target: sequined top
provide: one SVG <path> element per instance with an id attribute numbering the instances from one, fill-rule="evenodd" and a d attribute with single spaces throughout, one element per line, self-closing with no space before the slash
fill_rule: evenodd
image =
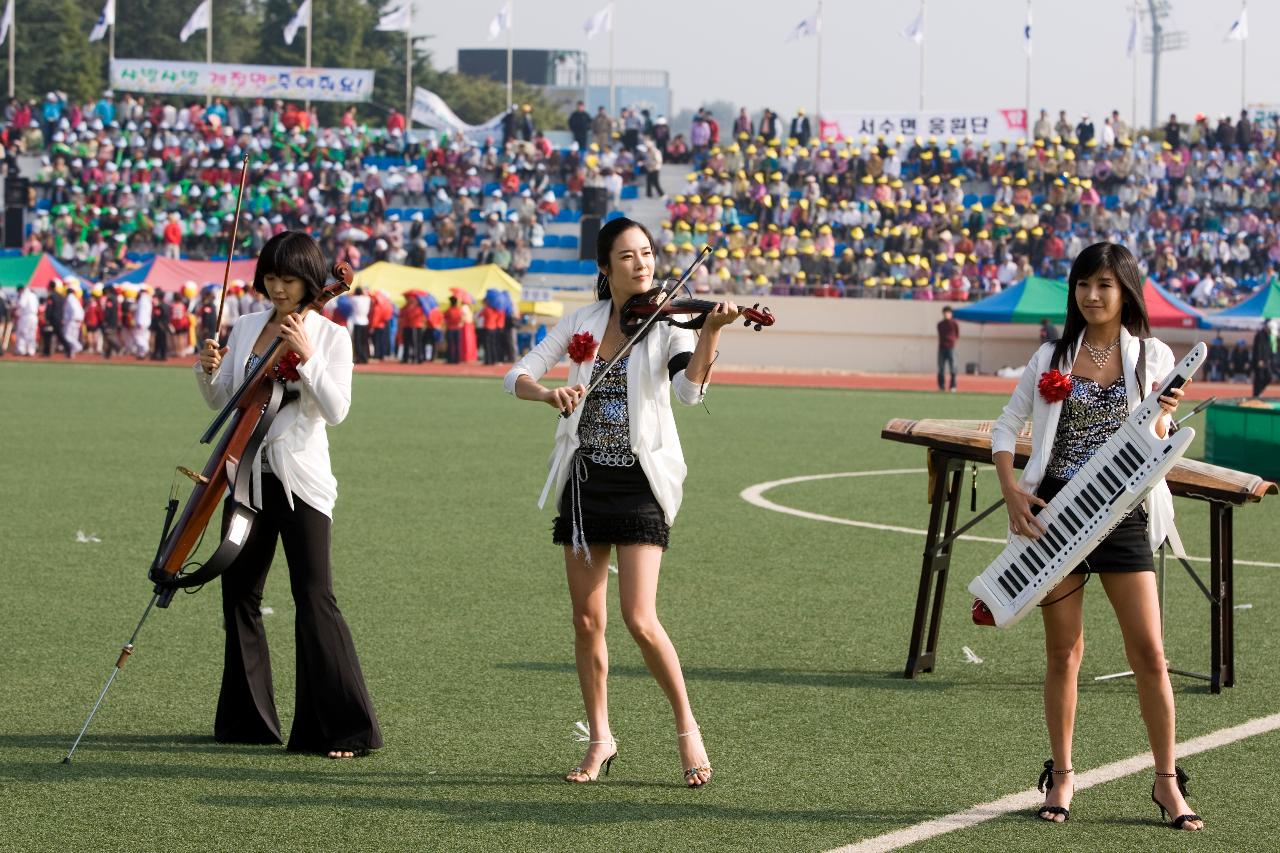
<path id="1" fill-rule="evenodd" d="M 1061 414 L 1046 475 L 1067 481 L 1079 471 L 1119 428 L 1129 415 L 1124 378 L 1119 376 L 1110 386 L 1103 387 L 1093 380 L 1073 375 L 1070 395 L 1063 401 Z"/>
<path id="2" fill-rule="evenodd" d="M 583 404 L 582 414 L 578 426 L 578 436 L 582 448 L 621 451 L 630 451 L 630 435 L 627 396 L 627 366 L 631 355 L 627 355 L 614 366 Z M 595 357 L 591 379 L 593 383 L 607 363 L 600 356 Z"/>

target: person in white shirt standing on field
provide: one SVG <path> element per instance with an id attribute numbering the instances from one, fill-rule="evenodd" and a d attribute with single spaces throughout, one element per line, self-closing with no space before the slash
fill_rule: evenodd
<path id="1" fill-rule="evenodd" d="M 62 321 L 62 331 L 63 337 L 67 343 L 67 358 L 75 358 L 83 348 L 81 341 L 81 328 L 84 318 L 84 310 L 79 297 L 79 281 L 73 277 L 69 277 L 65 282 L 67 289 L 67 293 L 63 308 Z"/>
<path id="2" fill-rule="evenodd" d="M 295 620 L 297 666 L 295 712 L 287 749 L 340 759 L 357 757 L 383 745 L 380 730 L 364 681 L 350 631 L 338 608 L 333 591 L 330 557 L 333 508 L 338 494 L 328 450 L 327 428 L 343 422 L 351 403 L 352 356 L 350 338 L 342 328 L 309 308 L 322 291 L 328 272 L 321 250 L 306 233 L 285 231 L 266 242 L 258 260 L 253 288 L 271 298 L 274 310 L 241 315 L 223 348 L 214 340 L 205 340 L 194 370 L 199 389 L 211 408 L 222 408 L 279 337 L 281 343 L 273 369 L 285 387 L 284 401 L 266 433 L 260 457 L 241 461 L 253 465 L 252 504 L 259 509 L 239 553 L 221 577 L 223 617 L 226 634 L 223 673 L 213 732 L 220 743 L 281 743 L 282 737 L 274 700 L 266 636 L 261 615 L 262 594 L 279 539 L 283 544 L 297 616 Z"/>
<path id="3" fill-rule="evenodd" d="M 355 364 L 367 363 L 369 356 L 369 326 L 372 300 L 362 287 L 356 286 L 351 298 L 352 310 L 350 319 L 352 331 Z"/>
<path id="4" fill-rule="evenodd" d="M 671 407 L 671 393 L 686 406 L 701 403 L 722 328 L 741 315 L 733 302 L 720 303 L 707 317 L 702 334 L 658 322 L 605 374 L 605 366 L 629 341 L 620 324 L 620 310 L 629 298 L 652 288 L 655 254 L 652 236 L 642 224 L 620 217 L 601 227 L 597 241 L 597 302 L 567 316 L 505 376 L 504 389 L 522 399 L 545 403 L 566 416 L 558 420 L 552 465 L 540 504 L 553 495 L 561 513 L 554 523 L 553 542 L 563 547 L 575 634 L 575 658 L 588 721 L 586 756 L 564 778 L 571 783 L 588 783 L 608 772 L 619 751 L 610 726 L 607 699 L 606 593 L 610 554 L 616 547 L 621 608 L 625 622 L 673 710 L 685 785 L 699 788 L 712 778 L 710 763 L 689 701 L 677 653 L 656 613 L 656 591 L 662 557 L 680 503 L 686 468 Z M 568 353 L 572 362 L 567 385 L 549 390 L 538 381 Z M 586 385 L 603 374 L 600 385 L 584 399 Z"/>
<path id="5" fill-rule="evenodd" d="M 36 352 L 38 327 L 39 299 L 29 286 L 24 285 L 19 288 L 19 295 L 17 303 L 17 317 L 15 327 L 15 353 L 20 356 L 34 356 Z"/>

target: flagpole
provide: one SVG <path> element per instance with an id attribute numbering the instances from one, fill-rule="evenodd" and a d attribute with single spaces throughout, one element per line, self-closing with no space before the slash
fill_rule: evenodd
<path id="1" fill-rule="evenodd" d="M 313 20 L 312 6 L 308 6 L 308 18 L 306 24 L 307 29 L 305 47 L 305 67 L 310 70 L 312 59 L 312 18 Z M 304 100 L 304 111 L 309 114 L 310 108 L 310 100 L 308 98 Z"/>
<path id="2" fill-rule="evenodd" d="M 1032 72 L 1031 61 L 1032 49 L 1031 34 L 1028 30 L 1024 35 L 1024 49 L 1026 53 L 1025 86 L 1025 107 L 1026 129 L 1030 138 L 1031 124 L 1031 76 Z M 1027 12 L 1026 25 L 1029 29 L 1032 25 L 1032 0 L 1027 0 Z"/>
<path id="3" fill-rule="evenodd" d="M 1138 78 L 1138 53 L 1137 42 L 1138 34 L 1136 30 L 1139 16 L 1139 0 L 1134 0 L 1132 12 L 1131 30 L 1134 36 L 1134 43 L 1131 51 L 1132 71 L 1132 87 L 1131 96 L 1132 100 L 1131 111 L 1131 139 L 1135 141 L 1138 137 L 1137 117 L 1138 96 L 1137 92 Z"/>
<path id="4" fill-rule="evenodd" d="M 1246 30 L 1242 35 L 1241 42 L 1241 107 L 1242 113 L 1246 108 L 1246 63 L 1247 28 L 1247 20 L 1246 16 L 1247 6 L 1247 0 L 1242 0 L 1242 5 L 1241 20 L 1246 22 L 1245 26 Z"/>
<path id="5" fill-rule="evenodd" d="M 817 45 L 816 92 L 816 106 L 815 117 L 819 126 L 819 136 L 821 136 L 822 90 L 822 0 L 819 0 L 817 12 Z"/>
<path id="6" fill-rule="evenodd" d="M 408 19 L 406 25 L 406 71 L 405 75 L 406 87 L 406 108 L 404 116 L 407 128 L 412 128 L 412 34 L 412 0 L 408 0 Z"/>
<path id="7" fill-rule="evenodd" d="M 206 30 L 206 64 L 212 66 L 212 41 L 213 19 L 213 0 L 208 0 L 209 4 L 209 21 Z M 206 108 L 211 104 L 211 95 L 206 93 Z"/>
<path id="8" fill-rule="evenodd" d="M 514 0 L 507 0 L 506 8 L 507 12 L 506 30 L 507 34 L 507 103 L 509 108 L 514 104 L 513 95 L 513 40 Z"/>
<path id="9" fill-rule="evenodd" d="M 114 23 L 114 11 L 113 13 L 112 20 L 108 27 L 109 54 L 108 73 L 108 81 L 110 85 L 111 66 L 114 61 L 115 24 Z M 109 84 L 108 88 L 111 88 Z"/>
<path id="10" fill-rule="evenodd" d="M 14 16 L 14 20 L 10 22 L 8 37 L 8 95 L 11 100 L 14 96 L 15 88 L 15 41 L 16 19 L 16 1 L 14 7 L 15 11 Z"/>
<path id="11" fill-rule="evenodd" d="M 609 112 L 611 121 L 616 113 L 615 104 L 614 81 L 614 47 L 615 43 L 614 34 L 614 23 L 611 12 L 610 18 L 609 35 L 610 42 L 609 47 L 609 71 L 608 76 L 609 98 Z"/>
<path id="12" fill-rule="evenodd" d="M 926 47 L 925 28 L 925 20 L 926 4 L 925 0 L 920 0 L 920 16 L 921 30 L 920 53 L 919 61 L 920 65 L 919 74 L 919 108 L 923 113 L 925 106 L 925 76 L 926 60 L 925 51 Z"/>

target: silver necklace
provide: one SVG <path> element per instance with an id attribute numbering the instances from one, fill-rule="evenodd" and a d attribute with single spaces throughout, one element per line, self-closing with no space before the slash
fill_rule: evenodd
<path id="1" fill-rule="evenodd" d="M 1099 369 L 1104 368 L 1111 354 L 1118 347 L 1120 340 L 1118 336 L 1111 344 L 1104 349 L 1097 348 L 1093 346 L 1086 340 L 1082 338 L 1082 343 L 1091 359 Z"/>

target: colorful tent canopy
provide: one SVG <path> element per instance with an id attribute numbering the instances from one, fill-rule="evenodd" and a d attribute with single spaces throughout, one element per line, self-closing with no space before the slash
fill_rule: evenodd
<path id="1" fill-rule="evenodd" d="M 43 254 L 0 258 L 0 287 L 12 287 L 27 286 L 33 289 L 49 289 L 51 281 L 55 278 L 64 278 L 74 275 L 73 271 L 54 259 L 50 254 Z"/>
<path id="2" fill-rule="evenodd" d="M 1063 281 L 1034 277 L 1029 278 L 993 296 L 971 305 L 954 309 L 956 319 L 980 323 L 1038 323 L 1043 317 L 1056 324 L 1065 323 L 1068 285 Z M 1206 328 L 1205 319 L 1198 311 L 1148 278 L 1144 285 L 1144 296 L 1151 326 L 1161 328 Z"/>
<path id="3" fill-rule="evenodd" d="M 226 267 L 225 261 L 188 261 L 155 257 L 136 268 L 112 279 L 107 283 L 116 284 L 148 284 L 157 289 L 179 290 L 186 281 L 194 281 L 200 284 L 211 282 L 221 283 Z M 252 281 L 256 264 L 254 260 L 232 261 L 230 268 L 230 279 L 241 279 L 248 283 Z"/>
<path id="4" fill-rule="evenodd" d="M 1154 328 L 1208 328 L 1209 324 L 1199 311 L 1176 295 L 1147 278 L 1144 287 L 1144 295 L 1150 325 Z"/>
<path id="5" fill-rule="evenodd" d="M 1067 282 L 1032 276 L 998 293 L 974 304 L 954 309 L 954 315 L 956 319 L 979 323 L 1037 323 L 1043 318 L 1047 318 L 1052 322 L 1060 324 L 1065 320 L 1067 292 Z"/>
<path id="6" fill-rule="evenodd" d="M 408 290 L 418 290 L 434 295 L 442 304 L 447 301 L 451 289 L 457 288 L 472 295 L 477 303 L 482 299 L 487 290 L 496 289 L 508 292 L 517 298 L 521 290 L 520 284 L 496 265 L 491 264 L 458 269 L 437 271 L 393 264 L 386 262 L 377 262 L 356 273 L 354 285 L 372 289 L 378 289 L 396 297 Z"/>
<path id="7" fill-rule="evenodd" d="M 1212 326 L 1226 328 L 1256 328 L 1266 319 L 1280 317 L 1280 278 L 1272 276 L 1268 282 L 1257 289 L 1250 297 L 1230 308 L 1207 316 L 1208 323 Z"/>

